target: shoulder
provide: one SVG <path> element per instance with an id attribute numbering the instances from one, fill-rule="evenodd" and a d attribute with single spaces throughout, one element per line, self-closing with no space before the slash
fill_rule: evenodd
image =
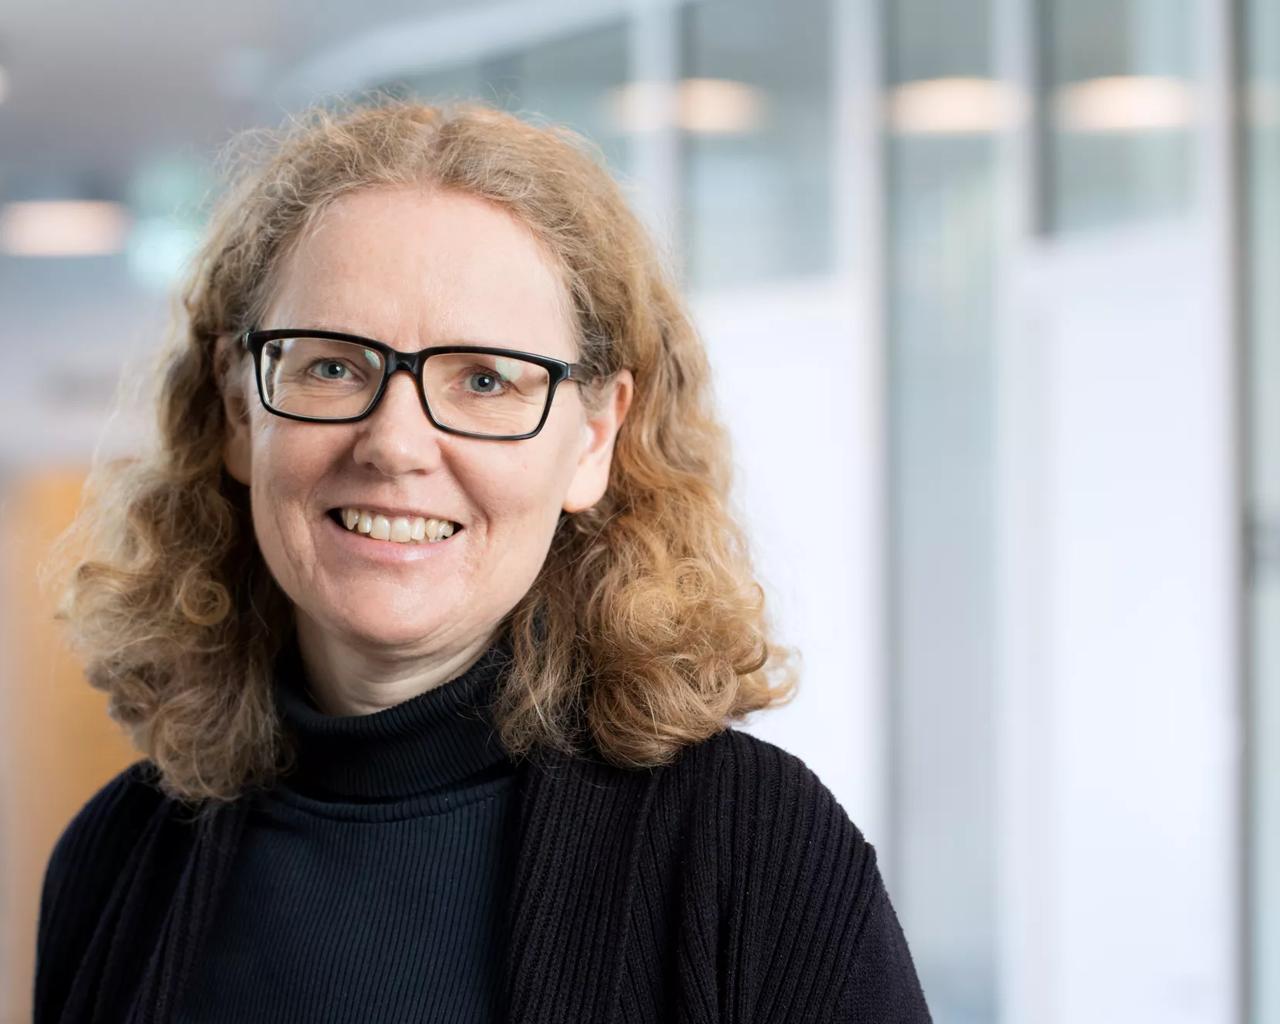
<path id="1" fill-rule="evenodd" d="M 66 940 L 75 942 L 75 934 L 86 922 L 91 926 L 95 914 L 101 909 L 130 852 L 138 844 L 161 806 L 168 802 L 157 786 L 157 772 L 152 762 L 144 758 L 128 766 L 95 791 L 62 830 L 53 847 L 46 866 L 41 895 L 38 945 L 41 956 L 48 956 L 54 946 Z"/>
<path id="2" fill-rule="evenodd" d="M 156 767 L 149 759 L 142 759 L 131 764 L 102 785 L 72 817 L 55 842 L 49 861 L 49 872 L 55 874 L 66 868 L 81 866 L 88 854 L 98 850 L 104 845 L 119 845 L 125 843 L 141 829 L 165 799 L 158 787 Z"/>
<path id="3" fill-rule="evenodd" d="M 682 750 L 675 762 L 662 768 L 666 784 L 698 795 L 706 810 L 715 813 L 718 828 L 737 844 L 748 847 L 777 838 L 778 824 L 784 821 L 805 827 L 804 837 L 811 841 L 833 840 L 846 845 L 850 853 L 862 856 L 874 854 L 860 829 L 852 822 L 829 788 L 800 756 L 756 735 L 731 727 Z"/>
<path id="4" fill-rule="evenodd" d="M 844 813 L 833 793 L 801 757 L 767 740 L 736 728 L 728 728 L 714 738 L 720 747 L 718 772 L 722 780 L 747 791 L 762 790 L 755 795 L 767 802 L 771 799 L 799 799 L 808 804 L 821 805 Z"/>
<path id="5" fill-rule="evenodd" d="M 823 781 L 801 757 L 755 735 L 732 728 L 720 734 L 715 785 L 720 828 L 727 847 L 740 859 L 765 862 L 758 870 L 777 877 L 822 884 L 827 891 L 848 896 L 850 912 L 856 915 L 874 890 L 873 878 L 877 871 L 875 849 Z"/>
<path id="6" fill-rule="evenodd" d="M 753 977 L 754 997 L 767 1019 L 813 1019 L 916 1023 L 930 1020 L 910 953 L 883 882 L 875 850 L 826 785 L 800 757 L 749 733 L 731 729 L 719 735 L 714 808 L 720 849 L 728 855 L 722 871 L 721 911 L 736 935 L 732 943 L 745 976 Z M 794 970 L 797 956 L 807 965 L 803 971 Z"/>

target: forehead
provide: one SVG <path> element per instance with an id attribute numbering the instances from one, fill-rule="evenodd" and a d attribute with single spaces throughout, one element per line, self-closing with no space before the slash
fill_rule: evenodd
<path id="1" fill-rule="evenodd" d="M 405 350 L 456 341 L 517 347 L 563 357 L 573 356 L 572 316 L 567 290 L 553 259 L 524 224 L 496 205 L 472 196 L 441 190 L 378 188 L 351 193 L 331 203 L 295 243 L 281 263 L 262 327 L 324 327 L 377 337 Z"/>

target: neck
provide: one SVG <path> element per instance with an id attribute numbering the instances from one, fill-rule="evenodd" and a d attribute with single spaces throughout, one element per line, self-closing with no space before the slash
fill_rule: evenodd
<path id="1" fill-rule="evenodd" d="M 326 631 L 305 615 L 297 614 L 297 642 L 307 681 L 307 692 L 318 709 L 327 715 L 338 716 L 368 715 L 402 703 L 441 686 L 463 674 L 475 664 L 494 641 L 496 628 L 465 643 L 424 652 L 417 646 L 387 646 L 376 648 L 351 643 Z"/>
<path id="2" fill-rule="evenodd" d="M 314 688 L 304 666 L 296 635 L 290 635 L 275 662 L 273 695 L 282 732 L 287 735 L 292 763 L 284 787 L 306 798 L 349 804 L 377 803 L 383 805 L 407 798 L 452 801 L 460 788 L 488 782 L 507 773 L 510 763 L 497 735 L 492 710 L 511 662 L 511 650 L 504 637 L 496 641 L 464 673 L 416 696 L 373 713 L 349 715 L 331 715 L 306 697 Z"/>

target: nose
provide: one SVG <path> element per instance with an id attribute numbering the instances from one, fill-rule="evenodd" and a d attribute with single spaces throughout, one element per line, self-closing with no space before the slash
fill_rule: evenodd
<path id="1" fill-rule="evenodd" d="M 410 372 L 398 371 L 391 374 L 379 404 L 367 418 L 353 425 L 359 429 L 353 455 L 358 463 L 370 466 L 389 476 L 433 468 L 440 463 L 439 439 L 445 434 L 430 422 L 426 415 L 416 381 Z"/>

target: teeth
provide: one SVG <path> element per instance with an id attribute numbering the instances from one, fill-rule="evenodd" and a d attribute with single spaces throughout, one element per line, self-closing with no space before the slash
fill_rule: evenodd
<path id="1" fill-rule="evenodd" d="M 425 519 L 421 517 L 390 517 L 350 507 L 340 509 L 340 517 L 348 530 L 368 535 L 373 539 L 383 540 L 395 543 L 433 543 L 451 536 L 456 529 L 451 522 L 435 519 Z"/>

